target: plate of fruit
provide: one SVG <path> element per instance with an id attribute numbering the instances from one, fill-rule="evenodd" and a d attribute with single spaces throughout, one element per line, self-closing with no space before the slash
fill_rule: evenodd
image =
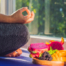
<path id="1" fill-rule="evenodd" d="M 56 66 L 62 66 L 66 65 L 66 50 L 64 50 L 63 43 L 64 45 L 64 40 L 62 36 L 60 43 L 59 41 L 57 41 L 51 40 L 50 43 L 46 42 L 47 43 L 38 43 L 30 44 L 30 47 L 29 45 L 28 50 L 30 53 L 29 57 L 33 59 L 33 61 L 32 62 L 36 64 L 43 65 Z"/>

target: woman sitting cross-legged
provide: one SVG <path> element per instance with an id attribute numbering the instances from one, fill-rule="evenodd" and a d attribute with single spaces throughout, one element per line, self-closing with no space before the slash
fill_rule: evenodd
<path id="1" fill-rule="evenodd" d="M 30 10 L 26 7 L 24 7 L 20 9 L 15 12 L 11 15 L 7 16 L 7 15 L 0 14 L 0 56 L 13 57 L 21 56 L 19 55 L 22 54 L 22 50 L 20 49 L 19 48 L 26 44 L 28 41 L 30 37 L 27 27 L 23 24 L 26 24 L 32 22 L 34 19 L 34 12 L 30 12 Z M 25 16 L 22 14 L 25 10 L 27 13 L 27 15 Z"/>

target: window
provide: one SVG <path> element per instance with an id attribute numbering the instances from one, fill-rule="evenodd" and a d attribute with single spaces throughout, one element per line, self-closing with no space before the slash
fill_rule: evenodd
<path id="1" fill-rule="evenodd" d="M 6 11 L 7 15 L 10 14 L 16 10 L 20 8 L 28 6 L 27 7 L 32 11 L 34 11 L 35 15 L 35 17 L 34 21 L 28 24 L 26 24 L 28 28 L 31 35 L 37 35 L 48 36 L 61 37 L 65 37 L 66 39 L 66 0 L 6 0 L 6 6 L 9 5 L 11 5 L 7 7 Z M 4 0 L 0 0 L 2 1 Z"/>
<path id="2" fill-rule="evenodd" d="M 66 0 L 16 0 L 16 9 L 20 9 L 19 8 L 27 6 L 32 12 L 33 10 L 35 14 L 35 18 L 33 22 L 27 25 L 29 29 L 30 33 L 30 34 L 35 35 L 41 35 L 46 36 L 44 35 L 50 36 L 61 37 L 63 37 L 61 36 L 66 37 Z"/>

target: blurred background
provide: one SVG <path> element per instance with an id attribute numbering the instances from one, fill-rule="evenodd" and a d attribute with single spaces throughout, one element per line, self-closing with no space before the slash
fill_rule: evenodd
<path id="1" fill-rule="evenodd" d="M 38 35 L 43 36 L 58 37 L 62 37 L 66 38 L 66 0 L 0 0 L 0 13 L 2 13 L 8 15 L 12 14 L 13 12 L 23 7 L 28 7 L 32 12 L 33 10 L 35 14 L 35 18 L 34 21 L 28 24 L 25 25 L 28 27 L 28 28 L 31 35 L 36 35 L 34 36 Z M 24 14 L 25 16 L 25 11 Z"/>

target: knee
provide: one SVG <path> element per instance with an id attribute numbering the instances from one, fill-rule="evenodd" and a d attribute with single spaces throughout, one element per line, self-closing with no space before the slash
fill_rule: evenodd
<path id="1" fill-rule="evenodd" d="M 17 40 L 20 38 L 20 40 L 22 40 L 23 41 L 23 43 L 26 43 L 29 40 L 30 37 L 27 27 L 24 24 L 0 24 L 0 36 L 8 37 L 7 36 L 14 36 L 14 38 L 11 37 L 13 41 L 14 40 L 15 36 Z M 9 37 L 10 38 L 10 37 Z"/>
<path id="2" fill-rule="evenodd" d="M 22 37 L 23 39 L 24 37 L 25 43 L 29 40 L 30 37 L 29 32 L 26 26 L 24 25 L 20 25 L 20 34 Z"/>
<path id="3" fill-rule="evenodd" d="M 14 33 L 13 34 L 21 38 L 19 39 L 22 40 L 22 41 L 24 45 L 27 41 L 28 43 L 28 41 L 30 37 L 27 27 L 23 24 L 15 24 L 13 25 L 12 23 L 13 28 L 12 26 L 13 30 L 14 31 L 10 31 Z M 18 39 L 18 38 L 17 37 L 17 39 Z"/>

